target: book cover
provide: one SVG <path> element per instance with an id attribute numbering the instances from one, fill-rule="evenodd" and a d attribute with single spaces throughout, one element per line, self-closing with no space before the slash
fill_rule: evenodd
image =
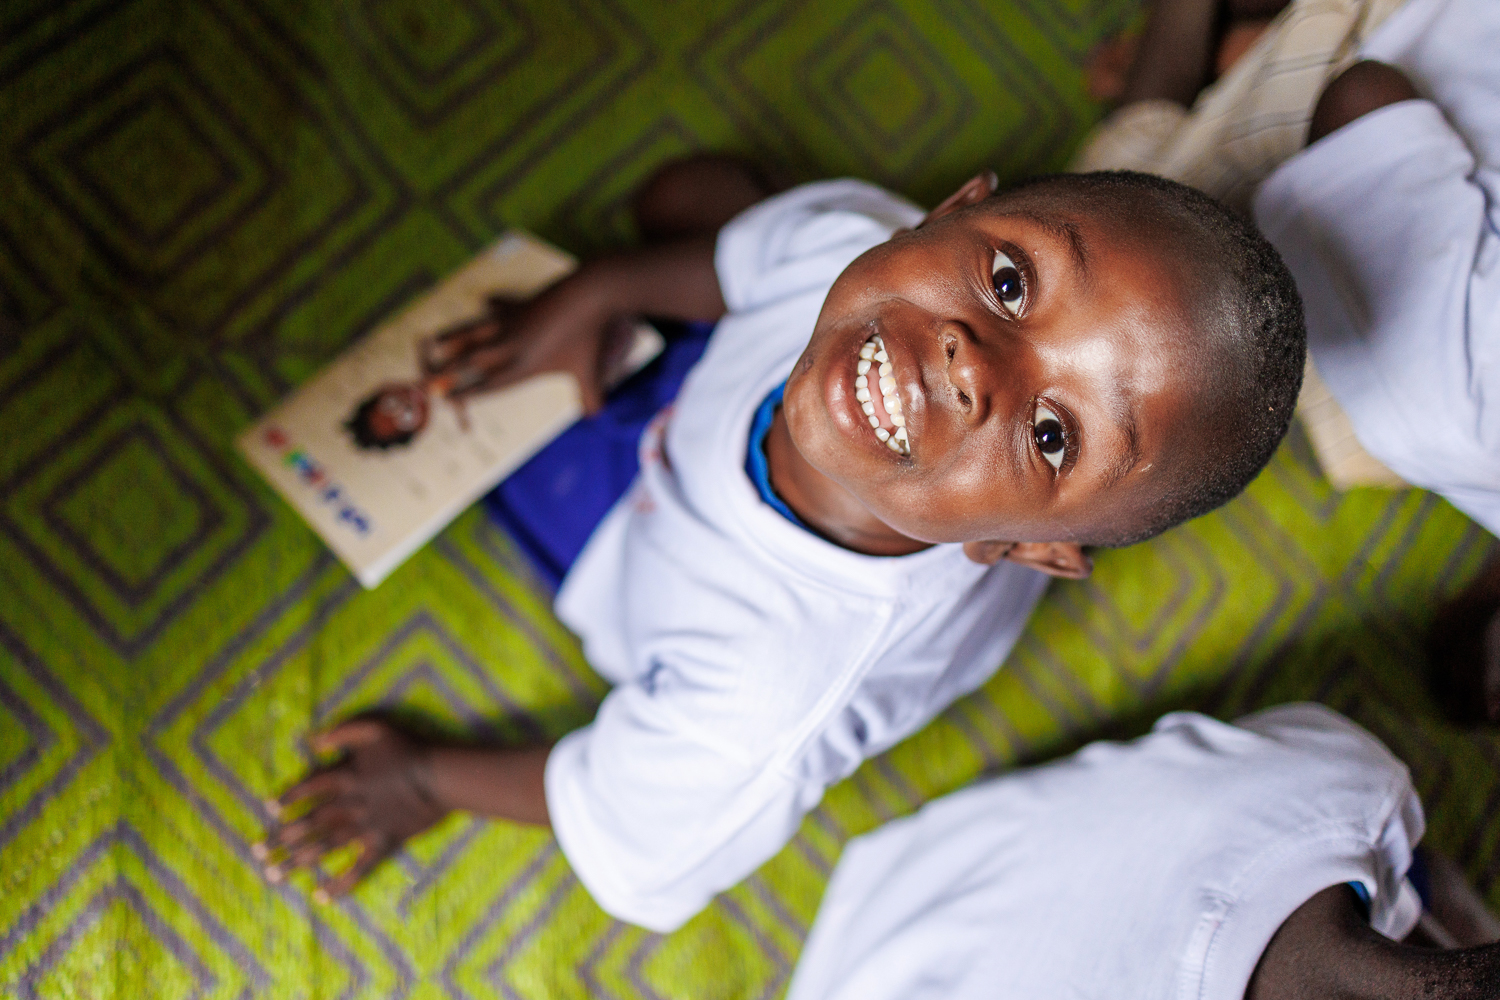
<path id="1" fill-rule="evenodd" d="M 374 587 L 448 523 L 572 423 L 583 413 L 577 383 L 570 374 L 547 373 L 499 390 L 485 388 L 500 339 L 492 301 L 526 299 L 574 269 L 575 259 L 534 236 L 513 231 L 456 273 L 367 335 L 241 434 L 236 443 L 245 458 L 293 506 L 367 589 Z M 616 382 L 646 364 L 663 348 L 661 334 L 642 322 L 624 332 L 607 371 L 606 384 Z"/>

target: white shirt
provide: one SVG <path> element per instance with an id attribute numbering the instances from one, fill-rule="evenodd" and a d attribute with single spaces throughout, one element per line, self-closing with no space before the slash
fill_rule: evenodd
<path id="1" fill-rule="evenodd" d="M 1253 715 L 1230 726 L 1191 712 L 1168 715 L 1145 737 L 1130 743 L 1097 743 L 1055 764 L 1013 772 L 944 797 L 849 844 L 833 875 L 791 984 L 789 1000 L 1242 1000 L 1254 967 L 1278 927 L 1301 904 L 1328 886 L 1358 880 L 1370 891 L 1372 927 L 1396 939 L 1416 924 L 1421 904 L 1404 876 L 1424 820 L 1406 768 L 1369 734 L 1325 707 L 1302 703 Z"/>
<path id="2" fill-rule="evenodd" d="M 1400 66 L 1425 98 L 1384 107 L 1319 140 L 1280 167 L 1265 183 L 1255 202 L 1256 219 L 1292 269 L 1306 304 L 1309 344 L 1317 369 L 1349 417 L 1362 446 L 1406 480 L 1441 493 L 1492 532 L 1500 533 L 1500 4 L 1492 0 L 1412 0 L 1369 39 L 1363 55 Z"/>
<path id="3" fill-rule="evenodd" d="M 952 543 L 900 558 L 871 557 L 836 547 L 783 518 L 762 500 L 744 469 L 752 413 L 803 352 L 831 283 L 855 257 L 922 218 L 921 210 L 869 184 L 847 180 L 806 185 L 754 206 L 721 230 L 715 255 L 718 276 L 728 310 L 674 404 L 642 436 L 642 472 L 632 489 L 598 527 L 559 591 L 557 613 L 581 638 L 588 661 L 615 685 L 592 724 L 557 743 L 546 767 L 546 799 L 557 840 L 582 882 L 605 911 L 658 932 L 673 929 L 779 851 L 828 786 L 923 725 L 947 704 L 980 685 L 1004 660 L 1048 582 L 1042 574 L 1011 564 L 976 566 Z"/>

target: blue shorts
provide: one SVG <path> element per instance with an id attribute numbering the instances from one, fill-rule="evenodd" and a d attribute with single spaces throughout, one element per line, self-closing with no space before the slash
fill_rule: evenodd
<path id="1" fill-rule="evenodd" d="M 658 325 L 668 341 L 661 355 L 611 393 L 602 412 L 575 423 L 514 472 L 484 499 L 491 515 L 529 557 L 544 580 L 555 590 L 600 521 L 629 487 L 638 472 L 638 443 L 646 425 L 662 408 L 674 400 L 688 372 L 704 352 L 713 324 Z"/>

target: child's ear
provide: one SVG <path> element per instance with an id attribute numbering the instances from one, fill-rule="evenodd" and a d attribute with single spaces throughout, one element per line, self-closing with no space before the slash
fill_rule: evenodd
<path id="1" fill-rule="evenodd" d="M 992 171 L 985 171 L 971 179 L 925 216 L 919 226 L 924 225 L 961 208 L 980 202 L 989 197 L 998 188 L 998 176 Z"/>
<path id="2" fill-rule="evenodd" d="M 965 554 L 974 562 L 989 565 L 1004 559 L 1038 570 L 1052 576 L 1070 579 L 1083 579 L 1090 575 L 1093 563 L 1078 543 L 1056 542 L 1034 543 L 1016 543 L 993 541 L 973 541 L 964 544 Z"/>

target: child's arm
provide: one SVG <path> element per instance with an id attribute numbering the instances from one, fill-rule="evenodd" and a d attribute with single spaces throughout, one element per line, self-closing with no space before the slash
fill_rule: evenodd
<path id="1" fill-rule="evenodd" d="M 349 844 L 358 844 L 361 853 L 351 868 L 319 889 L 322 895 L 342 895 L 409 838 L 429 828 L 453 810 L 537 825 L 549 824 L 543 779 L 549 747 L 504 748 L 450 747 L 426 743 L 376 719 L 359 719 L 343 724 L 311 740 L 317 752 L 345 751 L 343 760 L 319 770 L 270 805 L 275 816 L 304 803 L 313 804 L 306 814 L 274 828 L 255 853 L 267 863 L 268 878 L 280 880 L 285 866 L 315 869 L 327 854 Z"/>
<path id="2" fill-rule="evenodd" d="M 717 320 L 726 311 L 714 265 L 715 237 L 703 235 L 603 257 L 589 262 L 521 307 L 514 321 L 513 335 L 507 338 L 515 353 L 500 384 L 508 384 L 545 371 L 569 371 L 578 379 L 585 412 L 595 412 L 604 404 L 599 367 L 610 320 L 628 314 L 687 320 Z"/>

